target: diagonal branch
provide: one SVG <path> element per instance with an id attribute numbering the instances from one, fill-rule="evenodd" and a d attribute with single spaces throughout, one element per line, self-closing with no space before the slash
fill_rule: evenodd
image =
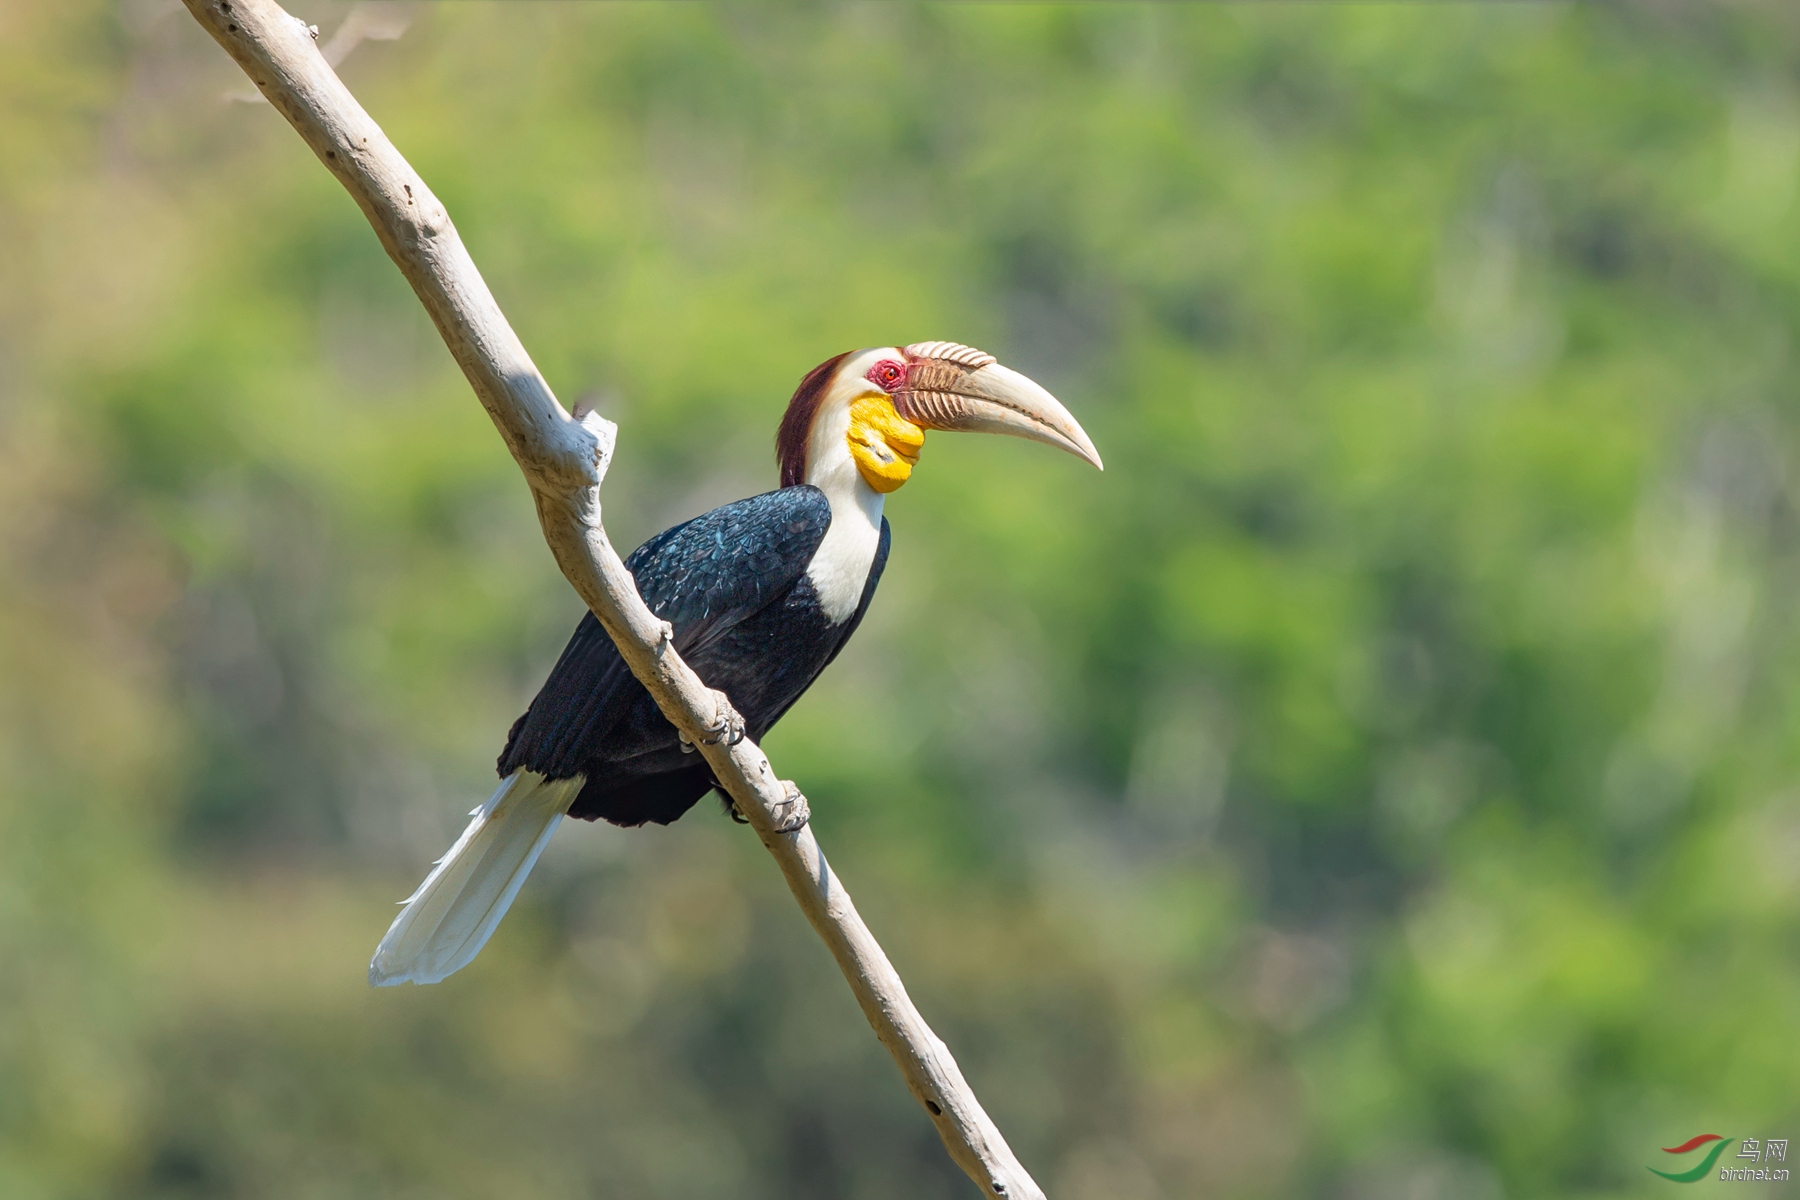
<path id="1" fill-rule="evenodd" d="M 593 413 L 573 418 L 559 404 L 494 300 L 441 204 L 344 86 L 313 42 L 316 34 L 272 0 L 183 0 L 194 17 L 219 42 L 351 194 L 425 307 L 519 465 L 532 491 L 542 530 L 561 570 L 613 639 L 624 659 L 672 723 L 695 744 L 781 868 L 797 901 L 838 962 L 868 1020 L 899 1066 L 912 1093 L 927 1110 L 952 1157 L 989 1196 L 1042 1200 L 1043 1196 L 976 1099 L 944 1044 L 923 1021 L 898 976 L 823 856 L 810 827 L 779 831 L 805 802 L 754 743 L 709 744 L 705 734 L 733 716 L 721 694 L 710 690 L 673 650 L 670 627 L 648 609 L 601 525 L 600 487 L 612 455 L 616 427 Z"/>

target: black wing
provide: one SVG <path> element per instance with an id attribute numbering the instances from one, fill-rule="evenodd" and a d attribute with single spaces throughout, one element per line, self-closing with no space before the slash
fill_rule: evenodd
<path id="1" fill-rule="evenodd" d="M 674 646 L 686 658 L 785 593 L 800 578 L 830 525 L 830 504 L 819 489 L 802 484 L 757 496 L 716 509 L 654 536 L 633 552 L 626 561 L 649 608 L 674 626 Z M 599 622 L 587 613 L 535 699 L 511 731 L 498 765 L 503 777 L 523 767 L 557 779 L 582 774 L 604 745 L 606 737 L 642 691 Z"/>

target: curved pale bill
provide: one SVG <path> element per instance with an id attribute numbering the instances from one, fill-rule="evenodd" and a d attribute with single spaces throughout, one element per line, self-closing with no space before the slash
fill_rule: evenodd
<path id="1" fill-rule="evenodd" d="M 908 419 L 928 429 L 1004 434 L 1038 441 L 1064 449 L 1103 470 L 1102 460 L 1088 435 L 1068 410 L 1041 385 L 981 354 L 986 363 L 972 368 L 962 363 L 935 357 L 915 357 L 912 375 L 917 385 L 896 395 L 898 411 Z"/>

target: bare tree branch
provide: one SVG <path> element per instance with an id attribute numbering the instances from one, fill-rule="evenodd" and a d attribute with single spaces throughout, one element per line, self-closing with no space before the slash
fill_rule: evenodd
<path id="1" fill-rule="evenodd" d="M 600 487 L 612 454 L 616 428 L 595 413 L 573 418 L 562 408 L 501 312 L 441 204 L 344 86 L 316 47 L 311 30 L 271 0 L 183 0 L 194 17 L 219 42 L 353 197 L 426 308 L 531 486 L 542 530 L 561 570 L 612 637 L 629 667 L 655 698 L 664 714 L 695 744 L 781 868 L 797 901 L 838 962 L 868 1020 L 899 1066 L 912 1093 L 928 1111 L 952 1157 L 989 1196 L 1042 1200 L 1043 1196 L 976 1099 L 943 1042 L 929 1029 L 820 850 L 809 826 L 778 832 L 806 803 L 796 787 L 779 779 L 764 753 L 747 738 L 734 745 L 709 743 L 708 733 L 737 718 L 722 694 L 709 689 L 672 648 L 670 627 L 647 608 L 601 525 Z"/>

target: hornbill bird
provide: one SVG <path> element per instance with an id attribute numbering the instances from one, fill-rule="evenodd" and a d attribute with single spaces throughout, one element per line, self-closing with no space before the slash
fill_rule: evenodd
<path id="1" fill-rule="evenodd" d="M 1058 446 L 1101 468 L 1101 459 L 1082 427 L 1049 392 L 980 351 L 950 342 L 926 342 L 837 355 L 804 376 L 781 421 L 776 440 L 781 488 L 721 507 L 653 536 L 625 562 L 649 608 L 672 626 L 674 648 L 710 687 L 723 692 L 743 719 L 743 733 L 760 740 L 836 656 L 864 616 L 884 568 L 890 541 L 883 500 L 910 478 L 928 429 L 1009 434 Z M 497 764 L 502 783 L 408 901 L 373 955 L 369 977 L 374 985 L 437 982 L 471 961 L 496 927 L 564 814 L 624 826 L 671 823 L 719 783 L 624 663 L 609 636 L 590 612 L 583 618 L 541 690 L 512 728 Z"/>

